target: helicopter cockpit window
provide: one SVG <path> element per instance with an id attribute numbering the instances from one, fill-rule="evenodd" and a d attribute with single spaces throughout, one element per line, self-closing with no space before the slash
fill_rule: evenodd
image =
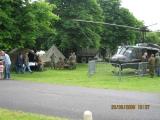
<path id="1" fill-rule="evenodd" d="M 129 48 L 125 50 L 127 51 L 124 52 L 124 55 L 130 58 L 133 51 L 133 48 Z"/>
<path id="2" fill-rule="evenodd" d="M 122 47 L 119 53 L 119 54 L 123 55 L 126 50 L 126 47 Z"/>
<path id="3" fill-rule="evenodd" d="M 134 59 L 138 59 L 138 49 L 134 48 L 132 51 L 131 58 Z"/>

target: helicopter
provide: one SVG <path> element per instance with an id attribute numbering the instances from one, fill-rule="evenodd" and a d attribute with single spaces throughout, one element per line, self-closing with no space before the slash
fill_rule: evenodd
<path id="1" fill-rule="evenodd" d="M 138 43 L 140 44 L 132 45 L 119 46 L 117 51 L 116 54 L 115 54 L 111 57 L 110 62 L 112 65 L 116 67 L 117 66 L 121 66 L 121 69 L 128 68 L 138 69 L 139 62 L 141 62 L 141 59 L 144 53 L 147 52 L 148 56 L 151 56 L 151 54 L 155 54 L 160 52 L 160 46 L 156 45 L 157 44 L 145 43 Z"/>
<path id="2" fill-rule="evenodd" d="M 158 24 L 156 23 L 151 25 L 145 26 L 139 28 L 125 25 L 114 24 L 102 22 L 94 21 L 82 20 L 78 19 L 74 19 L 74 21 L 79 22 L 91 23 L 96 24 L 100 24 L 112 26 L 120 27 L 128 29 L 132 29 L 135 30 L 140 31 L 142 37 L 141 43 L 139 43 L 135 45 L 125 45 L 119 46 L 116 53 L 110 58 L 110 62 L 113 66 L 118 67 L 116 66 L 121 66 L 121 70 L 123 70 L 125 68 L 129 68 L 138 69 L 138 65 L 141 60 L 142 55 L 146 52 L 147 52 L 149 57 L 151 54 L 155 54 L 159 52 L 160 52 L 160 46 L 159 46 L 156 44 L 148 43 L 144 43 L 146 36 L 146 32 L 150 32 L 151 31 L 147 28 L 149 27 Z"/>

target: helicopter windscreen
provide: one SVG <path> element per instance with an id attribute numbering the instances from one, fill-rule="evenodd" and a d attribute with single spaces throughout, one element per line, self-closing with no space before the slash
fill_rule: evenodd
<path id="1" fill-rule="evenodd" d="M 126 50 L 126 47 L 122 47 L 118 54 L 119 54 L 123 55 Z"/>
<path id="2" fill-rule="evenodd" d="M 123 55 L 129 58 L 133 57 L 133 48 L 128 48 L 124 51 Z"/>

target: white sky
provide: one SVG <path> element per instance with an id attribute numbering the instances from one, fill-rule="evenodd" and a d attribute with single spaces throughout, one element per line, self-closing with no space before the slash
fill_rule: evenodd
<path id="1" fill-rule="evenodd" d="M 149 25 L 156 23 L 158 24 L 150 27 L 149 28 L 149 29 L 154 30 L 160 30 L 160 0 L 120 0 L 122 1 L 121 5 L 122 3 L 122 6 L 129 9 L 131 13 L 133 13 L 134 16 L 138 19 L 142 21 L 144 21 L 144 22 L 146 26 Z"/>

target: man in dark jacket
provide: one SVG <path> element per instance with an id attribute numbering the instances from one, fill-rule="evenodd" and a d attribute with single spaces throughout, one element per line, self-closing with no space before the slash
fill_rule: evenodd
<path id="1" fill-rule="evenodd" d="M 22 53 L 20 53 L 17 55 L 16 64 L 16 72 L 18 73 L 22 72 L 20 73 L 24 73 L 24 58 Z"/>

